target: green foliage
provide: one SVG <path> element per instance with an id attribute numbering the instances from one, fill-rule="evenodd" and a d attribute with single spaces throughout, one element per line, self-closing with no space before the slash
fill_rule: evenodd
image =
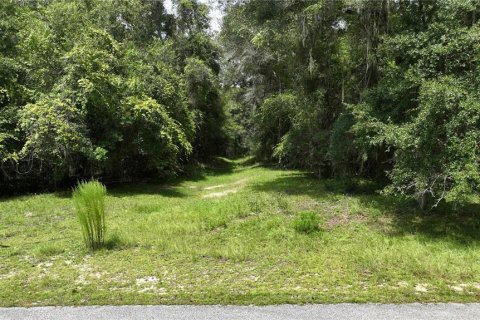
<path id="1" fill-rule="evenodd" d="M 106 228 L 105 205 L 105 198 L 107 193 L 106 188 L 103 184 L 97 181 L 91 181 L 89 182 L 80 182 L 73 191 L 73 200 L 75 207 L 77 216 L 79 220 L 84 241 L 87 248 L 94 250 L 100 248 L 104 245 Z"/>
<path id="2" fill-rule="evenodd" d="M 364 177 L 376 179 L 388 192 L 416 198 L 422 207 L 439 205 L 443 200 L 460 202 L 479 191 L 480 167 L 477 162 L 479 81 L 480 7 L 477 1 L 436 0 L 432 1 L 316 0 L 312 1 L 268 0 L 229 1 L 225 4 L 226 14 L 220 35 L 215 39 L 208 30 L 208 6 L 195 0 L 176 1 L 176 14 L 168 13 L 162 1 L 71 0 L 51 1 L 1 2 L 0 8 L 0 185 L 20 190 L 28 186 L 70 184 L 78 178 L 96 176 L 115 181 L 171 176 L 183 171 L 186 164 L 224 154 L 237 155 L 249 152 L 264 161 L 276 162 L 283 167 L 306 168 L 318 177 Z"/>
<path id="3" fill-rule="evenodd" d="M 383 76 L 376 85 L 367 92 L 365 102 L 351 107 L 357 123 L 353 127 L 359 147 L 363 150 L 366 160 L 378 156 L 378 151 L 383 152 L 382 158 L 390 158 L 393 165 L 386 169 L 391 183 L 385 191 L 416 197 L 421 207 L 436 206 L 441 200 L 454 201 L 464 201 L 479 190 L 478 172 L 480 168 L 475 160 L 478 156 L 476 147 L 479 136 L 478 125 L 479 112 L 478 105 L 478 82 L 475 75 L 478 68 L 478 46 L 480 39 L 479 27 L 456 16 L 464 14 L 464 6 L 452 3 L 448 12 L 443 8 L 432 8 L 435 14 L 431 23 L 427 29 L 418 30 L 415 26 L 409 26 L 397 35 L 386 38 L 380 50 Z"/>
<path id="4" fill-rule="evenodd" d="M 480 115 L 480 105 L 478 101 L 478 96 L 465 90 L 465 84 L 451 78 L 440 79 L 423 83 L 420 92 L 420 109 L 416 117 L 409 123 L 398 130 L 401 134 L 392 142 L 397 145 L 396 152 L 397 163 L 391 173 L 393 185 L 408 189 L 408 185 L 414 185 L 417 193 L 429 192 L 432 196 L 438 199 L 459 200 L 472 193 L 478 188 L 480 168 L 476 165 L 476 160 L 479 156 L 476 145 L 480 137 L 479 125 Z M 414 175 L 408 176 L 413 171 Z"/>
<path id="5" fill-rule="evenodd" d="M 196 1 L 183 1 L 178 4 L 176 16 L 167 12 L 162 1 L 73 0 L 69 1 L 54 0 L 40 3 L 27 1 L 21 4 L 5 1 L 0 4 L 0 147 L 0 183 L 5 187 L 20 191 L 25 188 L 56 187 L 62 184 L 68 185 L 81 177 L 100 176 L 107 180 L 125 180 L 162 177 L 179 173 L 188 162 L 217 153 L 222 153 L 224 145 L 224 113 L 218 77 L 218 49 L 208 35 L 208 8 Z"/>
<path id="6" fill-rule="evenodd" d="M 331 161 L 332 169 L 333 174 L 337 176 L 346 176 L 359 170 L 355 167 L 358 166 L 359 158 L 357 147 L 354 142 L 355 135 L 350 131 L 355 122 L 354 118 L 350 113 L 345 113 L 338 116 L 331 129 L 328 146 L 329 145 L 327 156 L 328 160 Z"/>
<path id="7" fill-rule="evenodd" d="M 291 93 L 284 93 L 266 99 L 257 114 L 256 125 L 258 126 L 257 139 L 259 143 L 256 153 L 262 158 L 267 159 L 272 155 L 272 150 L 277 148 L 276 155 L 280 158 L 287 152 L 279 145 L 284 137 L 289 131 L 292 125 L 292 121 L 296 111 L 299 107 L 298 97 Z"/>
<path id="8" fill-rule="evenodd" d="M 137 163 L 143 163 L 143 169 L 155 169 L 160 172 L 166 168 L 174 168 L 178 158 L 182 155 L 188 155 L 193 150 L 187 137 L 180 124 L 171 117 L 164 106 L 159 104 L 156 100 L 145 97 L 129 97 L 124 102 L 122 108 L 122 117 L 121 124 L 129 138 L 123 146 L 125 154 L 124 157 L 130 159 L 136 159 Z"/>
<path id="9" fill-rule="evenodd" d="M 309 234 L 320 230 L 320 220 L 316 212 L 310 212 L 306 211 L 308 212 L 301 212 L 296 214 L 293 224 L 294 228 L 297 232 Z"/>
<path id="10" fill-rule="evenodd" d="M 402 124 L 384 123 L 371 119 L 369 123 L 361 122 L 355 126 L 365 125 L 375 130 L 375 137 L 371 142 L 394 147 L 396 160 L 395 165 L 389 175 L 393 184 L 387 190 L 404 194 L 414 193 L 419 201 L 425 201 L 425 196 L 429 195 L 437 201 L 444 199 L 457 201 L 464 199 L 477 190 L 479 182 L 479 169 L 475 160 L 478 156 L 476 145 L 480 135 L 478 128 L 480 116 L 480 106 L 475 94 L 466 90 L 470 85 L 449 77 L 424 82 L 420 89 L 419 106 L 415 116 L 409 122 Z"/>
<path id="11" fill-rule="evenodd" d="M 189 58 L 185 67 L 185 79 L 187 94 L 189 102 L 192 107 L 195 114 L 195 121 L 197 128 L 197 135 L 194 143 L 197 151 L 200 158 L 207 158 L 215 154 L 221 154 L 224 149 L 225 139 L 225 134 L 222 127 L 225 121 L 225 112 L 223 108 L 223 103 L 218 81 L 212 70 L 201 60 L 197 58 Z"/>
<path id="12" fill-rule="evenodd" d="M 226 147 L 225 151 L 228 156 L 233 157 L 241 156 L 247 154 L 249 150 L 249 146 L 250 138 L 252 134 L 250 129 L 252 124 L 252 118 L 250 113 L 244 111 L 245 106 L 237 101 L 234 96 L 238 94 L 238 90 L 233 88 L 224 92 L 225 108 L 225 121 Z"/>
<path id="13" fill-rule="evenodd" d="M 319 175 L 329 174 L 330 159 L 329 154 L 330 130 L 339 112 L 344 108 L 342 104 L 342 85 L 347 82 L 347 67 L 341 64 L 348 60 L 348 51 L 347 42 L 341 31 L 331 28 L 342 13 L 342 1 L 336 1 L 324 6 L 324 0 L 317 3 L 303 2 L 291 7 L 287 1 L 250 1 L 242 5 L 232 6 L 225 19 L 222 39 L 227 51 L 225 81 L 241 89 L 241 94 L 235 97 L 237 103 L 243 104 L 245 114 L 252 113 L 253 122 L 246 127 L 253 132 L 250 143 L 252 151 L 263 160 L 274 160 L 285 166 L 307 168 Z"/>
<path id="14" fill-rule="evenodd" d="M 89 155 L 91 151 L 91 145 L 89 140 L 85 137 L 86 129 L 82 120 L 84 116 L 81 111 L 74 106 L 70 100 L 63 101 L 59 98 L 54 96 L 45 97 L 34 104 L 28 104 L 21 110 L 19 126 L 25 133 L 25 143 L 21 151 L 22 156 L 44 160 L 52 164 L 59 166 L 69 166 L 75 153 L 80 154 Z"/>
<path id="15" fill-rule="evenodd" d="M 476 147 L 478 143 L 477 114 L 480 28 L 478 23 L 479 5 L 474 1 L 323 1 L 303 2 L 293 5 L 288 1 L 252 1 L 230 5 L 221 34 L 226 53 L 224 80 L 241 93 L 229 98 L 242 105 L 244 114 L 255 120 L 241 124 L 254 132 L 249 138 L 252 149 L 261 159 L 278 161 L 283 166 L 307 168 L 319 176 L 366 176 L 388 185 L 385 191 L 415 197 L 422 207 L 438 205 L 442 201 L 462 201 L 479 191 L 477 154 Z"/>

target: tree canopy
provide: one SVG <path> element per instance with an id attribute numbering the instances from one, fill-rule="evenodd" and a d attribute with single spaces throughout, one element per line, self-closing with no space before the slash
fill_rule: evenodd
<path id="1" fill-rule="evenodd" d="M 380 180 L 386 184 L 385 191 L 415 197 L 422 207 L 444 201 L 461 201 L 478 192 L 480 173 L 478 159 L 479 127 L 479 84 L 478 80 L 480 28 L 477 19 L 480 8 L 479 1 L 342 0 L 295 1 L 291 0 L 252 0 L 235 2 L 228 7 L 221 38 L 226 51 L 225 81 L 238 92 L 234 99 L 243 106 L 244 113 L 250 115 L 252 132 L 249 138 L 251 150 L 264 159 L 278 161 L 281 165 L 311 169 L 319 176 L 364 176 Z"/>
<path id="2" fill-rule="evenodd" d="M 0 2 L 0 188 L 22 190 L 60 184 L 91 176 L 113 181 L 123 181 L 147 177 L 163 177 L 179 173 L 191 161 L 203 161 L 215 155 L 252 153 L 260 160 L 312 171 L 319 177 L 365 177 L 382 182 L 385 192 L 416 198 L 422 207 L 434 206 L 443 201 L 464 201 L 479 191 L 480 85 L 477 74 L 480 64 L 480 3 L 476 0 L 242 0 L 220 1 L 225 12 L 221 33 L 216 36 L 209 31 L 208 6 L 196 0 L 174 0 L 174 13 L 167 9 L 163 1 L 133 0 L 11 0 Z"/>
<path id="3" fill-rule="evenodd" d="M 207 7 L 195 1 L 185 0 L 176 2 L 175 14 L 167 12 L 162 1 L 130 0 L 100 0 L 32 1 L 1 1 L 0 6 L 0 158 L 2 189 L 50 186 L 90 176 L 100 176 L 106 179 L 123 181 L 150 176 L 160 177 L 177 173 L 189 161 L 206 157 L 210 153 L 221 152 L 223 142 L 223 102 L 218 82 L 219 62 L 219 50 L 208 33 Z"/>

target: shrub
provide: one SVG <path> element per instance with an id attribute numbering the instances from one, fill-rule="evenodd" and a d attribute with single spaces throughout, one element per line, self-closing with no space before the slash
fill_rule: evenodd
<path id="1" fill-rule="evenodd" d="M 105 208 L 104 201 L 106 194 L 106 187 L 98 181 L 92 181 L 88 182 L 80 182 L 73 191 L 73 200 L 78 218 L 81 225 L 82 233 L 84 241 L 87 247 L 93 250 L 97 249 L 104 245 L 104 240 L 106 228 L 105 221 Z"/>
<path id="2" fill-rule="evenodd" d="M 294 222 L 294 229 L 298 232 L 305 233 L 309 234 L 320 230 L 319 223 L 320 225 L 320 220 L 315 212 L 301 212 L 296 215 Z"/>

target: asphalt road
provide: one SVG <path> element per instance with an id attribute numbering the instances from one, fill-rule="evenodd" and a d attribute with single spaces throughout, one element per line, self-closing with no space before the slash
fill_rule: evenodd
<path id="1" fill-rule="evenodd" d="M 476 320 L 480 319 L 480 303 L 472 304 L 452 304 L 404 304 L 400 305 L 386 304 L 340 304 L 318 305 L 283 305 L 258 307 L 252 306 L 105 306 L 83 307 L 46 307 L 24 308 L 0 308 L 0 320 L 51 320 L 55 319 L 68 320 L 140 320 L 155 319 L 178 320 L 211 320 L 215 319 L 228 320 L 293 320 L 342 319 L 395 320 L 399 319 L 412 320 L 418 319 L 427 320 L 431 319 L 440 320 L 447 319 Z"/>

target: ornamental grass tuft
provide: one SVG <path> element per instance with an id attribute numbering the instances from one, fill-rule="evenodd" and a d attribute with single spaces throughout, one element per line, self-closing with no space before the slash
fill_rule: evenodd
<path id="1" fill-rule="evenodd" d="M 106 188 L 101 182 L 93 180 L 95 181 L 84 182 L 80 182 L 73 191 L 73 200 L 78 218 L 81 225 L 81 228 L 84 241 L 87 248 L 94 250 L 103 246 L 105 242 L 106 223 L 105 222 L 105 198 L 107 193 Z"/>

